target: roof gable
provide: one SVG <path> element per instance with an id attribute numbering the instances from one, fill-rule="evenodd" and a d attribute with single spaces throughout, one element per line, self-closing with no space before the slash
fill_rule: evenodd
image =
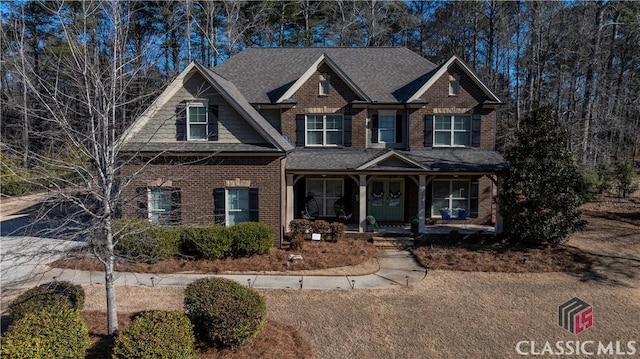
<path id="1" fill-rule="evenodd" d="M 392 150 L 391 150 L 377 157 L 370 160 L 358 167 L 357 170 L 374 169 L 377 167 L 387 169 L 391 168 L 400 169 L 425 169 L 420 164 Z"/>
<path id="2" fill-rule="evenodd" d="M 196 63 L 192 62 L 182 71 L 143 113 L 129 128 L 125 134 L 121 137 L 121 144 L 135 143 L 135 135 L 148 125 L 150 121 L 163 107 L 168 101 L 174 97 L 183 86 L 194 74 L 199 73 L 202 77 L 245 121 L 261 136 L 278 150 L 283 151 L 289 151 L 293 149 L 293 145 L 286 140 L 279 132 L 255 110 L 233 84 L 225 79 Z"/>
<path id="3" fill-rule="evenodd" d="M 286 91 L 286 92 L 277 99 L 275 103 L 281 103 L 293 97 L 294 94 L 299 90 L 301 86 L 309 80 L 315 72 L 319 69 L 321 65 L 325 64 L 344 81 L 351 90 L 364 101 L 372 101 L 343 70 L 325 53 L 323 53 Z"/>
<path id="4" fill-rule="evenodd" d="M 428 77 L 427 81 L 416 91 L 411 96 L 406 102 L 421 102 L 421 96 L 439 79 L 446 74 L 449 68 L 455 64 L 459 66 L 467 76 L 469 76 L 476 85 L 486 94 L 490 101 L 498 104 L 503 103 L 474 73 L 463 61 L 454 55 L 445 63 L 435 70 L 432 75 Z"/>

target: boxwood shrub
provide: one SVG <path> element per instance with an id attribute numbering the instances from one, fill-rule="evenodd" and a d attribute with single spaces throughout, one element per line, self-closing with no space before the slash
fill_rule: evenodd
<path id="1" fill-rule="evenodd" d="M 131 323 L 116 339 L 113 351 L 113 359 L 142 358 L 175 359 L 187 359 L 196 358 L 195 340 L 190 321 L 184 313 L 175 311 L 150 311 L 141 313 L 134 318 Z"/>
<path id="2" fill-rule="evenodd" d="M 222 278 L 205 278 L 194 281 L 185 288 L 185 308 L 194 328 L 196 335 L 202 340 L 213 346 L 237 348 L 247 343 L 261 331 L 266 321 L 266 304 L 264 298 L 255 290 L 242 285 L 234 281 Z"/>
<path id="3" fill-rule="evenodd" d="M 163 226 L 155 225 L 144 219 L 137 219 L 125 218 L 116 220 L 113 223 L 114 234 L 117 242 L 115 248 L 119 255 L 138 261 L 153 263 L 172 257 L 179 253 L 181 236 L 181 228 L 173 226 Z"/>
<path id="4" fill-rule="evenodd" d="M 30 289 L 18 296 L 8 307 L 10 316 L 13 322 L 23 318 L 27 313 L 53 309 L 82 309 L 85 298 L 85 293 L 82 287 L 67 281 L 57 281 L 43 284 Z"/>
<path id="5" fill-rule="evenodd" d="M 221 226 L 210 226 L 200 227 L 191 226 L 187 227 L 182 227 L 182 242 L 183 246 L 182 253 L 201 258 L 208 259 L 223 258 L 231 253 L 232 238 L 233 234 L 229 227 Z"/>
<path id="6" fill-rule="evenodd" d="M 269 226 L 263 223 L 255 222 L 243 222 L 234 225 L 231 228 L 233 236 L 233 240 L 231 249 L 233 256 L 239 257 L 244 256 L 250 256 L 256 254 L 268 254 L 274 243 L 273 231 Z"/>
<path id="7" fill-rule="evenodd" d="M 26 313 L 17 321 L 12 324 L 2 339 L 1 357 L 9 359 L 27 359 L 38 358 L 43 359 L 74 358 L 85 358 L 86 351 L 90 344 L 89 334 L 87 326 L 81 318 L 78 310 L 65 308 L 50 309 Z"/>

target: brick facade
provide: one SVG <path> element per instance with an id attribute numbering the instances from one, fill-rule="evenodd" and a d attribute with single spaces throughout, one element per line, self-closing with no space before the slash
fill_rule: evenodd
<path id="1" fill-rule="evenodd" d="M 123 188 L 123 197 L 125 201 L 122 210 L 124 216 L 136 216 L 137 205 L 135 200 L 125 200 L 135 198 L 137 188 L 148 187 L 161 184 L 180 189 L 181 197 L 181 223 L 188 224 L 210 225 L 214 223 L 214 204 L 213 189 L 218 188 L 225 188 L 226 181 L 238 179 L 250 181 L 250 188 L 259 188 L 259 220 L 273 228 L 275 241 L 279 243 L 280 235 L 281 212 L 280 181 L 281 161 L 283 157 L 267 156 L 260 157 L 256 156 L 248 157 L 217 156 L 197 164 L 151 163 L 141 170 L 141 166 L 127 165 L 122 170 L 122 177 L 124 182 L 131 180 L 130 184 Z"/>

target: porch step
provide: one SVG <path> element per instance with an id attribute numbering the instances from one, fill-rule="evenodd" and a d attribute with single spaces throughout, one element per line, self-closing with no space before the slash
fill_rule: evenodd
<path id="1" fill-rule="evenodd" d="M 389 237 L 387 236 L 383 237 L 377 236 L 373 236 L 372 238 L 374 246 L 381 248 L 401 248 L 412 247 L 414 244 L 414 238 L 410 237 Z"/>

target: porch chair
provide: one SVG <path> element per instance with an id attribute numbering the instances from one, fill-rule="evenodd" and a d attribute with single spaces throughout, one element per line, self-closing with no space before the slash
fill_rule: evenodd
<path id="1" fill-rule="evenodd" d="M 319 214 L 319 207 L 316 200 L 314 196 L 310 195 L 306 197 L 305 198 L 305 204 L 304 209 L 301 213 L 303 219 L 311 220 L 315 220 L 315 219 Z"/>
<path id="2" fill-rule="evenodd" d="M 347 208 L 346 204 L 345 203 L 345 197 L 342 197 L 335 201 L 334 205 L 334 209 L 337 219 L 345 222 L 352 218 L 353 214 L 350 208 Z"/>

